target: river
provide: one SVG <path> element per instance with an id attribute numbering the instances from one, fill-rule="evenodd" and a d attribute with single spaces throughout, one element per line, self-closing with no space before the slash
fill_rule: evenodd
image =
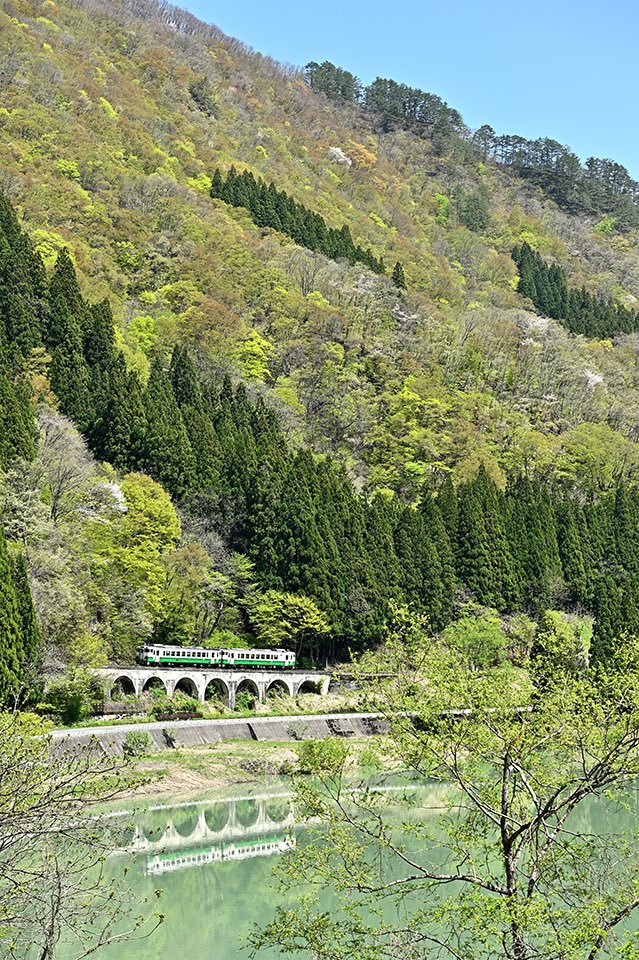
<path id="1" fill-rule="evenodd" d="M 283 781 L 266 786 L 238 787 L 232 794 L 214 795 L 192 801 L 147 800 L 140 807 L 109 810 L 108 815 L 121 832 L 122 849 L 113 852 L 106 864 L 107 875 L 117 880 L 131 902 L 155 901 L 155 890 L 163 890 L 158 906 L 167 919 L 150 937 L 117 943 L 101 949 L 97 956 L 103 960 L 230 960 L 247 955 L 240 949 L 253 925 L 265 925 L 273 916 L 276 904 L 292 906 L 305 891 L 301 887 L 286 895 L 280 891 L 272 872 L 279 859 L 297 844 L 305 842 L 305 829 L 294 822 L 289 784 Z M 380 788 L 396 801 L 398 814 L 410 806 L 424 817 L 435 811 L 442 788 L 431 784 L 386 784 Z M 582 831 L 603 830 L 611 810 L 591 806 L 583 809 L 575 826 Z M 614 816 L 623 816 L 629 830 L 637 827 L 637 809 L 635 796 L 630 804 Z M 61 960 L 70 960 L 80 952 L 73 943 L 62 951 Z M 323 907 L 331 908 L 331 893 L 325 891 Z M 260 955 L 269 960 L 277 955 L 265 951 Z"/>

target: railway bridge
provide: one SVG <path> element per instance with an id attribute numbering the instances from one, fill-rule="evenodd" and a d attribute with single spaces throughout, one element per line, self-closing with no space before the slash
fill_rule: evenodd
<path id="1" fill-rule="evenodd" d="M 95 671 L 103 684 L 106 700 L 112 699 L 119 694 L 139 696 L 159 687 L 171 698 L 178 690 L 197 699 L 202 703 L 209 699 L 220 699 L 231 709 L 235 708 L 237 695 L 245 692 L 260 702 L 264 702 L 269 694 L 277 692 L 294 698 L 298 693 L 313 692 L 327 695 L 332 675 L 325 671 L 289 670 L 213 669 L 163 668 L 134 666 L 130 667 L 109 667 Z"/>

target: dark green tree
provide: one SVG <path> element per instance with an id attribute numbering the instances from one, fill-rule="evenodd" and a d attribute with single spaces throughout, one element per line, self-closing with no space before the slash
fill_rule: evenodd
<path id="1" fill-rule="evenodd" d="M 397 261 L 393 269 L 391 278 L 394 285 L 399 289 L 406 290 L 407 288 L 403 266 L 401 262 Z"/>

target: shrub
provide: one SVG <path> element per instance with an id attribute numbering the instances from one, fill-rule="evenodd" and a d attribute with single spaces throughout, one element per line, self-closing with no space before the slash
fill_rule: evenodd
<path id="1" fill-rule="evenodd" d="M 92 714 L 103 696 L 95 679 L 90 672 L 83 670 L 77 670 L 65 677 L 51 682 L 48 686 L 46 693 L 47 704 L 51 707 L 52 712 L 65 723 L 75 723 L 84 719 Z"/>
<path id="2" fill-rule="evenodd" d="M 242 690 L 236 694 L 235 705 L 235 711 L 244 711 L 253 710 L 256 699 L 256 695 L 246 690 Z"/>
<path id="3" fill-rule="evenodd" d="M 144 731 L 129 731 L 126 736 L 123 745 L 123 752 L 126 757 L 138 757 L 147 755 L 151 751 L 153 744 L 152 739 L 148 733 Z"/>
<path id="4" fill-rule="evenodd" d="M 176 691 L 172 701 L 173 709 L 179 712 L 195 713 L 200 714 L 200 705 L 197 699 L 186 694 L 181 691 Z"/>
<path id="5" fill-rule="evenodd" d="M 331 737 L 323 740 L 315 739 L 309 739 L 302 742 L 298 748 L 299 768 L 301 772 L 312 774 L 335 775 L 341 771 L 348 756 L 349 751 L 347 745 L 339 739 Z"/>

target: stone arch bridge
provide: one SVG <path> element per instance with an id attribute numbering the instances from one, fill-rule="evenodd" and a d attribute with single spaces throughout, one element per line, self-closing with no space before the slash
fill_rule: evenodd
<path id="1" fill-rule="evenodd" d="M 314 692 L 327 695 L 332 675 L 324 671 L 310 671 L 298 670 L 282 671 L 231 669 L 203 669 L 137 667 L 105 667 L 95 672 L 103 684 L 106 700 L 112 699 L 114 691 L 119 691 L 123 694 L 139 696 L 155 687 L 163 689 L 170 698 L 177 691 L 181 691 L 203 703 L 208 699 L 219 698 L 231 709 L 235 708 L 237 695 L 245 692 L 263 704 L 269 693 L 278 692 L 293 697 L 299 693 Z"/>

